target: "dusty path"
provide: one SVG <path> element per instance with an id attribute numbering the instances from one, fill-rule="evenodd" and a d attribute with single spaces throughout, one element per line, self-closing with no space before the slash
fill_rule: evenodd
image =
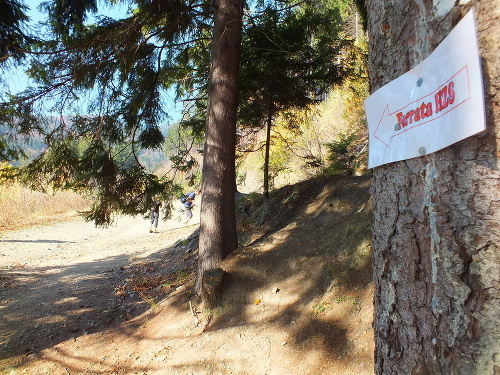
<path id="1" fill-rule="evenodd" d="M 146 285 L 153 291 L 159 287 L 147 283 L 162 271 L 164 276 L 189 274 L 196 258 L 186 251 L 186 238 L 197 229 L 197 225 L 180 228 L 179 222 L 161 222 L 159 234 L 149 234 L 149 223 L 142 219 L 121 218 L 109 229 L 96 229 L 90 224 L 75 221 L 0 235 L 0 374 L 19 375 L 273 375 L 373 375 L 373 285 L 371 273 L 369 178 L 339 178 L 334 180 L 313 180 L 283 190 L 281 198 L 275 202 L 272 220 L 248 233 L 251 239 L 225 259 L 221 266 L 227 273 L 223 299 L 219 307 L 210 311 L 197 310 L 192 279 L 179 277 L 174 284 L 161 282 L 160 294 L 151 301 L 130 285 Z M 241 223 L 243 229 L 258 221 L 262 212 L 249 206 Z M 211 314 L 210 326 L 205 326 L 207 313 Z M 172 246 L 180 240 L 183 246 Z"/>
<path id="2" fill-rule="evenodd" d="M 158 233 L 149 234 L 149 222 L 141 217 L 118 217 L 115 223 L 108 228 L 97 228 L 79 218 L 66 222 L 3 233 L 0 237 L 0 361 L 14 356 L 29 355 L 76 336 L 97 332 L 138 315 L 149 306 L 137 296 L 117 292 L 117 286 L 124 284 L 129 276 L 132 265 L 162 256 L 166 260 L 165 265 L 174 268 L 178 265 L 178 256 L 182 255 L 170 248 L 178 241 L 184 239 L 197 228 L 195 216 L 192 225 L 184 226 L 177 220 L 160 221 Z"/>

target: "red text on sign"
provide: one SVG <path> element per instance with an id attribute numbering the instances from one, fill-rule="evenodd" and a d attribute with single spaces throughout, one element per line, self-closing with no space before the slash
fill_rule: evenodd
<path id="1" fill-rule="evenodd" d="M 411 124 L 418 122 L 443 110 L 455 102 L 455 92 L 454 83 L 452 80 L 450 83 L 438 91 L 434 94 L 435 104 L 435 111 L 431 102 L 427 103 L 423 102 L 420 106 L 405 113 L 399 112 L 396 114 L 398 123 L 395 130 L 397 131 L 402 129 Z"/>
<path id="2" fill-rule="evenodd" d="M 454 82 L 452 80 L 448 85 L 444 87 L 435 94 L 435 103 L 436 113 L 437 113 L 444 109 L 448 107 L 448 105 L 453 104 L 453 103 L 455 99 Z"/>
<path id="3" fill-rule="evenodd" d="M 432 116 L 433 112 L 432 103 L 425 103 L 423 102 L 420 106 L 405 113 L 399 112 L 396 114 L 398 122 L 397 130 L 404 128 L 413 122 L 417 122 L 425 118 Z"/>

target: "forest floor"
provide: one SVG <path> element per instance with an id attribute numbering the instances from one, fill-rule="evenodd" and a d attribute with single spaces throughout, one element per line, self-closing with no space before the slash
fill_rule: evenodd
<path id="1" fill-rule="evenodd" d="M 277 190 L 266 204 L 258 194 L 241 196 L 238 205 L 240 247 L 223 261 L 222 268 L 228 273 L 221 306 L 209 312 L 198 310 L 198 300 L 193 293 L 198 206 L 191 224 L 184 227 L 178 218 L 159 222 L 159 233 L 149 233 L 149 222 L 142 218 L 119 217 L 110 228 L 99 229 L 75 216 L 70 220 L 0 233 L 0 374 L 46 374 L 55 375 L 98 374 L 191 375 L 212 374 L 265 375 L 373 374 L 373 287 L 371 267 L 371 211 L 368 177 L 337 177 L 315 179 Z M 205 326 L 207 314 L 214 318 Z"/>

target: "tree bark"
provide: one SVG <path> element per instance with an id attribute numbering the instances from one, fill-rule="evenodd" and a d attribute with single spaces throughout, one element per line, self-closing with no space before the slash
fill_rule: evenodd
<path id="1" fill-rule="evenodd" d="M 209 84 L 209 94 L 206 125 L 206 137 L 203 163 L 201 217 L 199 244 L 199 255 L 196 291 L 205 301 L 207 297 L 202 286 L 202 280 L 204 271 L 218 268 L 222 260 L 231 252 L 237 248 L 237 240 L 235 210 L 235 149 L 237 101 L 243 4 L 242 0 L 215 0 L 214 26 L 211 50 L 212 54 Z M 211 296 L 210 300 L 218 300 L 218 297 Z"/>
<path id="2" fill-rule="evenodd" d="M 269 174 L 270 154 L 271 138 L 271 134 L 273 115 L 273 106 L 272 102 L 269 102 L 269 105 L 266 122 L 266 136 L 265 153 L 263 171 L 263 195 L 265 199 L 269 199 Z"/>
<path id="3" fill-rule="evenodd" d="M 217 268 L 204 271 L 203 276 L 203 282 L 202 286 L 203 290 L 203 293 L 205 297 L 203 303 L 203 308 L 211 308 L 216 306 L 220 303 L 221 299 L 225 273 L 221 268 Z"/>
<path id="4" fill-rule="evenodd" d="M 482 63 L 485 93 L 487 130 L 428 156 L 389 164 L 373 169 L 371 190 L 374 208 L 373 243 L 375 295 L 374 329 L 375 333 L 375 373 L 380 375 L 427 374 L 500 374 L 500 236 L 499 196 L 500 188 L 499 158 L 500 118 L 500 66 L 498 55 L 500 48 L 500 4 L 499 0 L 465 1 L 452 1 L 404 0 L 368 0 L 369 64 L 370 85 L 373 91 L 403 74 L 427 57 L 468 11 L 474 7 Z"/>

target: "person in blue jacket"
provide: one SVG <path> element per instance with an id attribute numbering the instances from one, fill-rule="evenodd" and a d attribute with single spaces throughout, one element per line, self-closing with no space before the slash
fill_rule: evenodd
<path id="1" fill-rule="evenodd" d="M 184 208 L 186 215 L 186 219 L 183 224 L 187 224 L 188 222 L 192 217 L 192 209 L 194 206 L 194 201 L 196 196 L 200 194 L 201 194 L 201 190 L 197 190 L 199 191 L 189 193 L 187 194 L 187 198 L 184 204 Z"/>

